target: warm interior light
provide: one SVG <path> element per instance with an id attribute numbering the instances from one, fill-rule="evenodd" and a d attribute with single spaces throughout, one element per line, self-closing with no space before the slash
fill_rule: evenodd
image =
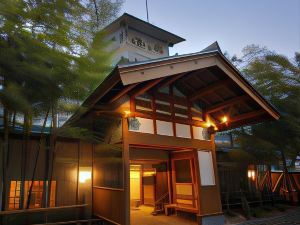
<path id="1" fill-rule="evenodd" d="M 248 178 L 251 178 L 252 174 L 250 170 L 248 172 Z"/>
<path id="2" fill-rule="evenodd" d="M 255 170 L 248 170 L 248 178 L 254 180 L 255 180 Z"/>
<path id="3" fill-rule="evenodd" d="M 156 174 L 155 171 L 145 171 L 144 173 L 143 171 L 143 176 L 154 176 Z"/>
<path id="4" fill-rule="evenodd" d="M 127 116 L 128 116 L 132 113 L 128 110 L 125 110 L 124 112 L 126 117 Z"/>
<path id="5" fill-rule="evenodd" d="M 223 116 L 221 121 L 223 122 L 221 123 L 227 123 L 228 121 L 228 117 L 227 116 Z"/>
<path id="6" fill-rule="evenodd" d="M 213 127 L 214 131 L 217 131 L 218 129 L 218 127 L 213 123 L 209 120 L 207 120 L 205 124 L 206 127 L 208 128 Z"/>
<path id="7" fill-rule="evenodd" d="M 207 127 L 211 127 L 212 126 L 210 121 L 207 121 L 206 124 Z"/>
<path id="8" fill-rule="evenodd" d="M 91 179 L 91 171 L 86 169 L 82 170 L 80 170 L 79 173 L 79 182 L 81 183 L 85 183 L 86 181 Z"/>

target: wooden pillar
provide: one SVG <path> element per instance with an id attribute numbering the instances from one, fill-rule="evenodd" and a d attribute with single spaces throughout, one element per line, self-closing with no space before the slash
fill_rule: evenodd
<path id="1" fill-rule="evenodd" d="M 123 132 L 123 154 L 124 172 L 123 170 L 124 176 L 124 185 L 123 183 L 124 189 L 124 205 L 125 203 L 124 212 L 124 220 L 125 224 L 123 225 L 130 225 L 130 171 L 129 152 L 128 132 L 128 122 L 127 118 L 123 117 L 123 128 L 122 126 Z"/>
<path id="2" fill-rule="evenodd" d="M 198 210 L 197 219 L 197 223 L 200 225 L 202 224 L 201 216 L 200 216 L 202 213 L 201 207 L 202 209 L 201 198 L 201 180 L 199 168 L 198 151 L 196 148 L 193 152 L 194 155 L 195 169 L 196 182 L 198 190 L 197 192 Z"/>
<path id="3" fill-rule="evenodd" d="M 212 153 L 213 163 L 214 168 L 215 180 L 217 190 L 218 191 L 214 194 L 219 195 L 220 202 L 219 203 L 219 212 L 217 213 L 222 212 L 221 194 L 220 191 L 220 185 L 218 171 L 217 163 L 216 152 L 215 138 L 215 134 L 213 134 L 215 133 L 211 134 Z"/>

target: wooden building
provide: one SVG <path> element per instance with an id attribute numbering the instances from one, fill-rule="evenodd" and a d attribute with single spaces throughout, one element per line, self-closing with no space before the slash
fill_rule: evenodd
<path id="1" fill-rule="evenodd" d="M 222 224 L 222 212 L 215 153 L 214 134 L 216 132 L 266 120 L 278 119 L 279 115 L 277 111 L 242 77 L 240 73 L 223 55 L 217 43 L 213 44 L 200 52 L 192 54 L 159 58 L 117 66 L 88 99 L 83 104 L 86 111 L 74 115 L 68 122 L 92 127 L 99 142 L 95 147 L 93 159 L 93 214 L 118 224 L 130 224 L 130 207 L 142 204 L 152 205 L 157 210 L 163 210 L 167 213 L 172 210 L 189 212 L 197 215 L 199 219 L 199 224 Z M 141 48 L 147 48 L 147 42 L 141 39 Z M 129 28 L 128 35 L 132 24 L 119 23 Z M 153 26 L 136 19 L 136 23 L 144 23 L 144 26 Z M 134 29 L 136 33 L 139 25 Z"/>
<path id="2" fill-rule="evenodd" d="M 90 203 L 92 215 L 117 224 L 127 225 L 135 223 L 132 209 L 144 205 L 152 205 L 154 213 L 188 212 L 197 216 L 198 224 L 224 224 L 224 219 L 222 214 L 214 137 L 215 132 L 221 131 L 267 120 L 279 120 L 279 114 L 243 77 L 237 69 L 225 58 L 216 42 L 200 52 L 177 56 L 168 56 L 167 48 L 185 39 L 179 37 L 129 15 L 125 14 L 106 29 L 110 31 L 109 39 L 114 40 L 118 59 L 127 56 L 130 63 L 116 66 L 106 78 L 83 103 L 84 110 L 80 110 L 69 119 L 64 126 L 76 126 L 88 129 L 93 132 L 94 141 L 90 143 L 74 142 L 60 145 L 66 150 L 60 152 L 56 162 L 57 166 L 66 159 L 63 155 L 74 148 L 78 153 L 78 170 L 65 170 L 65 177 L 69 171 L 77 178 L 77 197 L 80 203 Z M 57 188 L 68 188 L 59 183 L 60 169 L 54 168 Z M 61 190 L 55 194 L 63 193 L 67 194 L 68 190 Z M 143 61 L 137 60 L 137 54 Z M 80 162 L 81 156 L 86 160 Z M 60 196 L 61 200 L 67 196 Z"/>

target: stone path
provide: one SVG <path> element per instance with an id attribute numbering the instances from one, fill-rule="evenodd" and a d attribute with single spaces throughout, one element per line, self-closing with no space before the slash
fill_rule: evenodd
<path id="1" fill-rule="evenodd" d="M 297 209 L 287 213 L 284 215 L 277 216 L 269 218 L 262 219 L 258 219 L 245 222 L 238 224 L 239 225 L 300 225 L 300 210 L 299 208 Z"/>

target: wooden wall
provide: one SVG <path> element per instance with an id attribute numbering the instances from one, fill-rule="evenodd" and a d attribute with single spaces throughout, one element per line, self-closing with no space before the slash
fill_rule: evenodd
<path id="1" fill-rule="evenodd" d="M 105 188 L 97 187 L 93 187 L 93 214 L 97 216 L 101 217 L 113 223 L 114 224 L 124 224 L 124 220 L 125 220 L 124 216 L 125 208 L 124 194 L 124 190 L 118 189 Z"/>
<path id="2" fill-rule="evenodd" d="M 83 184 L 78 184 L 78 167 L 92 167 L 92 144 L 85 143 L 74 139 L 72 140 L 60 140 L 57 142 L 54 156 L 53 171 L 53 176 L 52 180 L 56 182 L 56 206 L 64 206 L 84 203 L 91 204 L 92 200 L 91 182 L 90 180 Z M 19 137 L 11 137 L 9 143 L 9 158 L 7 170 L 7 176 L 8 182 L 6 183 L 7 191 L 10 187 L 10 181 L 15 180 L 21 180 L 22 147 L 23 143 L 22 139 Z M 36 155 L 38 150 L 39 141 L 36 137 L 29 140 L 26 160 L 25 175 L 25 180 L 31 180 Z M 45 170 L 47 166 L 46 153 L 45 147 L 43 144 L 38 158 L 37 168 L 35 178 L 35 180 L 44 181 Z"/>

